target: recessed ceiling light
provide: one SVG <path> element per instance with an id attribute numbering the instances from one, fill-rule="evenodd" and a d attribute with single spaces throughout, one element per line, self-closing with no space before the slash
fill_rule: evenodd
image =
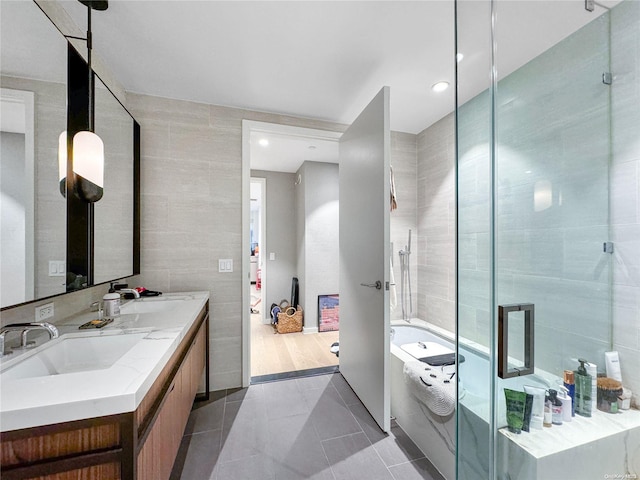
<path id="1" fill-rule="evenodd" d="M 269 145 L 269 143 L 268 139 L 265 138 L 261 138 L 258 143 L 262 146 L 265 147 Z"/>
<path id="2" fill-rule="evenodd" d="M 528 170 L 523 173 L 527 174 L 531 174 L 533 172 L 530 170 Z"/>
<path id="3" fill-rule="evenodd" d="M 465 56 L 461 53 L 457 53 L 456 56 L 456 62 L 460 62 L 464 57 Z"/>
<path id="4" fill-rule="evenodd" d="M 445 81 L 441 81 L 434 84 L 431 87 L 434 92 L 442 92 L 446 90 L 449 86 L 449 83 Z"/>

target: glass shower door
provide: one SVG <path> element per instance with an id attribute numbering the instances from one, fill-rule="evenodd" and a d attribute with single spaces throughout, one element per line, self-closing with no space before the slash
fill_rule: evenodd
<path id="1" fill-rule="evenodd" d="M 526 387 L 561 390 L 564 370 L 577 370 L 579 357 L 600 365 L 606 351 L 611 349 L 611 255 L 602 249 L 609 240 L 609 170 L 611 156 L 610 20 L 608 11 L 596 5 L 593 12 L 585 11 L 583 2 L 503 1 L 457 1 L 457 29 L 458 51 L 466 56 L 458 65 L 457 139 L 458 145 L 458 345 L 466 361 L 458 366 L 461 383 L 458 413 L 457 478 L 466 479 L 601 478 L 588 471 L 578 474 L 572 461 L 581 443 L 580 432 L 595 426 L 582 416 L 567 425 L 516 432 L 508 430 L 505 389 L 523 393 Z M 475 93 L 468 86 L 481 70 L 486 83 Z M 474 64 L 465 65 L 468 55 L 479 43 L 484 48 Z"/>

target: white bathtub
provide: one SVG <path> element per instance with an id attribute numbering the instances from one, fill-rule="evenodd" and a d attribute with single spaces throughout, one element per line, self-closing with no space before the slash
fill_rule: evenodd
<path id="1" fill-rule="evenodd" d="M 404 363 L 417 360 L 399 347 L 402 345 L 422 341 L 434 342 L 455 349 L 454 344 L 422 327 L 417 325 L 396 321 L 392 326 L 390 367 L 391 387 L 391 413 L 402 428 L 446 479 L 451 480 L 455 479 L 455 455 L 456 423 L 455 412 L 447 417 L 441 417 L 433 413 L 423 404 L 417 401 L 410 392 L 404 381 L 403 372 Z M 450 366 L 444 368 L 455 369 Z"/>

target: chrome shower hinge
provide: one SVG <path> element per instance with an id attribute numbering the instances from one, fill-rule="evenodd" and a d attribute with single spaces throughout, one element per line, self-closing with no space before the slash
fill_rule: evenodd
<path id="1" fill-rule="evenodd" d="M 602 75 L 602 80 L 603 84 L 607 85 L 611 85 L 612 83 L 612 74 L 609 72 L 604 72 Z"/>
<path id="2" fill-rule="evenodd" d="M 585 10 L 590 11 L 588 12 L 593 12 L 595 8 L 595 0 L 585 0 Z"/>
<path id="3" fill-rule="evenodd" d="M 614 252 L 614 246 L 613 242 L 604 242 L 603 245 L 603 252 L 606 253 L 613 254 Z"/>

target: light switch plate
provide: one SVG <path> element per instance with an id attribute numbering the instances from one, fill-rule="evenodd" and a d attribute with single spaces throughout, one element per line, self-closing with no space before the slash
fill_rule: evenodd
<path id="1" fill-rule="evenodd" d="M 50 260 L 49 263 L 49 276 L 54 277 L 65 276 L 66 272 L 66 261 L 60 261 Z"/>
<path id="2" fill-rule="evenodd" d="M 269 260 L 272 261 L 274 261 L 276 257 L 276 256 L 275 252 L 270 252 L 269 256 Z"/>
<path id="3" fill-rule="evenodd" d="M 222 273 L 228 273 L 233 272 L 233 260 L 231 259 L 219 259 L 219 272 Z"/>

